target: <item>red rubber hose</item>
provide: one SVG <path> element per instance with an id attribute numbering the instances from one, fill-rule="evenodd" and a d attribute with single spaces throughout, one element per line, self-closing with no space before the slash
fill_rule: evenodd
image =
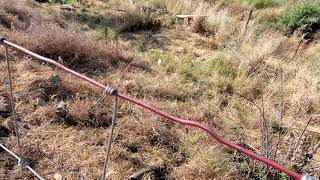
<path id="1" fill-rule="evenodd" d="M 223 138 L 218 134 L 216 133 L 208 126 L 194 121 L 186 120 L 179 118 L 162 111 L 161 110 L 143 102 L 139 100 L 130 97 L 121 93 L 117 92 L 115 95 L 127 101 L 131 102 L 149 110 L 167 119 L 183 125 L 193 126 L 203 130 L 211 135 L 215 139 L 220 143 L 225 145 L 242 153 L 247 155 L 272 167 L 286 173 L 292 177 L 296 179 L 301 180 L 303 175 L 293 171 L 263 156 L 257 154 L 234 143 Z M 12 47 L 21 51 L 35 58 L 51 64 L 64 70 L 65 71 L 70 73 L 80 78 L 105 91 L 108 87 L 94 80 L 75 71 L 70 69 L 59 63 L 51 59 L 43 57 L 24 48 L 6 40 L 2 39 L 2 43 Z"/>

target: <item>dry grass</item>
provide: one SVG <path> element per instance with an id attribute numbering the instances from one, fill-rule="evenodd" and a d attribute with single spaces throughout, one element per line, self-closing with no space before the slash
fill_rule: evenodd
<path id="1" fill-rule="evenodd" d="M 25 7 L 24 8 L 23 1 L 19 0 L 14 2 L 8 1 L 2 1 L 4 0 L 0 1 L 1 8 L 0 13 L 1 17 L 0 20 L 0 24 L 2 28 L 13 29 L 22 30 L 26 30 L 31 24 L 32 18 L 36 16 L 36 13 L 31 10 L 31 8 Z"/>
<path id="2" fill-rule="evenodd" d="M 9 35 L 11 40 L 40 54 L 57 60 L 62 59 L 64 64 L 85 73 L 106 84 L 112 82 L 124 92 L 149 102 L 174 115 L 208 124 L 225 137 L 239 144 L 250 145 L 259 151 L 261 150 L 261 114 L 257 107 L 264 107 L 266 113 L 265 118 L 274 124 L 287 127 L 297 120 L 299 122 L 285 138 L 278 151 L 277 161 L 285 164 L 299 165 L 298 161 L 284 159 L 291 141 L 288 137 L 298 137 L 300 133 L 299 126 L 303 126 L 303 119 L 311 115 L 319 113 L 319 100 L 318 91 L 319 75 L 317 58 L 320 54 L 318 45 L 313 43 L 307 45 L 293 58 L 299 39 L 293 37 L 289 39 L 276 30 L 261 31 L 264 15 L 277 16 L 283 7 L 255 11 L 245 34 L 241 31 L 245 23 L 245 15 L 249 8 L 220 1 L 212 6 L 204 3 L 200 6 L 195 5 L 200 2 L 166 1 L 156 1 L 142 2 L 138 7 L 151 7 L 155 9 L 167 9 L 168 13 L 160 15 L 160 17 L 180 13 L 209 14 L 200 32 L 211 32 L 209 37 L 179 29 L 162 27 L 159 31 L 143 32 L 134 32 L 137 28 L 130 29 L 126 34 L 143 38 L 147 41 L 155 39 L 164 44 L 148 47 L 134 55 L 130 51 L 135 49 L 130 44 L 135 43 L 136 39 L 124 38 L 119 34 L 119 44 L 115 45 L 107 39 L 102 38 L 96 39 L 97 29 L 91 28 L 84 31 L 76 26 L 92 22 L 73 21 L 60 15 L 54 5 L 51 9 L 55 17 L 47 17 L 42 27 L 38 23 L 25 29 L 6 28 L 0 31 Z M 15 93 L 17 97 L 17 108 L 21 123 L 27 124 L 31 127 L 22 138 L 24 153 L 35 169 L 46 178 L 51 179 L 55 173 L 60 173 L 66 179 L 77 179 L 81 176 L 91 179 L 99 179 L 105 154 L 106 139 L 108 138 L 112 104 L 112 99 L 108 97 L 101 99 L 102 95 L 87 84 L 59 70 L 28 58 L 17 52 L 11 51 L 13 59 L 13 69 Z M 168 179 L 237 179 L 248 178 L 248 169 L 254 169 L 249 177 L 262 177 L 264 168 L 259 165 L 255 166 L 251 160 L 222 147 L 200 131 L 192 130 L 170 123 L 138 107 L 120 101 L 115 140 L 111 156 L 109 176 L 112 179 L 124 179 L 143 168 L 153 166 L 158 167 L 157 173 Z M 116 8 L 115 4 L 120 5 L 126 9 L 132 8 L 128 1 L 116 1 L 84 0 L 88 11 L 98 10 L 102 7 Z M 0 161 L 0 176 L 10 179 L 17 176 L 13 161 L 7 156 L 1 156 Z M 144 20 L 145 12 L 136 9 L 121 18 L 131 20 L 128 27 L 135 26 Z M 319 153 L 316 153 L 312 160 L 298 170 L 302 172 L 318 173 L 319 167 Z M 54 110 L 61 100 L 66 101 L 68 113 L 65 119 L 58 118 Z M 63 88 L 56 88 L 49 80 L 52 74 L 58 74 L 62 80 Z M 319 136 L 308 129 L 306 141 L 312 146 L 319 140 Z M 3 85 L 6 81 L 5 66 L 3 61 L 0 65 L 0 81 Z M 17 152 L 14 136 L 2 140 Z M 281 97 L 280 87 L 283 87 L 283 100 L 284 108 L 282 121 L 279 116 Z M 280 131 L 272 128 L 271 141 L 275 145 Z M 45 105 L 36 104 L 31 100 L 38 98 L 45 99 Z M 0 86 L 0 94 L 5 94 L 8 86 Z M 316 119 L 311 124 L 316 130 L 320 120 Z M 300 148 L 297 160 L 301 160 L 305 157 Z M 62 28 L 57 21 L 68 23 Z M 23 11 L 23 5 L 15 8 Z M 273 172 L 274 177 L 279 177 L 277 172 Z M 279 80 L 283 71 L 283 81 Z M 1 123 L 6 119 L 1 117 Z M 263 106 L 261 100 L 264 96 Z M 85 5 L 75 4 L 81 7 Z"/>
<path id="3" fill-rule="evenodd" d="M 137 8 L 129 8 L 126 12 L 124 17 L 124 24 L 122 25 L 121 26 L 118 31 L 121 33 L 126 32 L 133 32 L 137 31 L 150 30 L 154 31 L 159 29 L 161 26 L 161 21 L 154 16 L 156 16 L 155 12 L 152 11 L 152 9 L 145 9 L 142 7 L 141 9 Z"/>
<path id="4" fill-rule="evenodd" d="M 81 35 L 80 33 L 72 32 L 53 26 L 47 26 L 46 29 L 42 28 L 37 28 L 24 33 L 18 32 L 9 33 L 10 39 L 14 42 L 19 42 L 19 44 L 39 54 L 53 59 L 63 61 L 61 62 L 72 68 L 83 72 L 95 74 L 114 69 L 114 67 L 124 67 L 129 65 L 134 68 L 140 68 L 148 71 L 148 67 L 143 63 L 135 60 L 135 57 L 125 52 L 120 54 L 114 45 L 101 42 L 95 43 L 90 36 Z"/>

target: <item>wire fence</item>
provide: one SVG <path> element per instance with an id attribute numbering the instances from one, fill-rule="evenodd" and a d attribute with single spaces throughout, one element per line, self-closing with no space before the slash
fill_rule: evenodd
<path id="1" fill-rule="evenodd" d="M 16 159 L 18 160 L 18 165 L 21 166 L 21 170 L 23 168 L 29 169 L 28 170 L 33 173 L 35 177 L 36 177 L 40 180 L 44 180 L 44 178 L 43 178 L 32 168 L 27 164 L 28 163 L 16 154 L 7 148 L 2 144 L 0 144 L 0 147 L 3 149 Z M 24 177 L 23 173 L 22 175 L 22 179 Z"/>
<path id="2" fill-rule="evenodd" d="M 264 156 L 257 154 L 252 151 L 221 137 L 218 133 L 214 132 L 209 126 L 193 121 L 180 118 L 167 113 L 155 107 L 137 99 L 128 96 L 119 92 L 118 89 L 110 85 L 105 85 L 98 82 L 92 79 L 73 70 L 68 68 L 61 64 L 51 59 L 44 57 L 33 52 L 5 39 L 7 38 L 0 37 L 0 43 L 5 45 L 6 48 L 10 47 L 20 51 L 33 57 L 34 58 L 53 65 L 69 73 L 74 75 L 87 82 L 99 89 L 105 94 L 112 96 L 115 96 L 114 105 L 114 110 L 112 120 L 111 133 L 109 137 L 109 141 L 107 145 L 107 152 L 105 162 L 103 168 L 102 180 L 105 180 L 106 178 L 107 165 L 111 149 L 113 129 L 114 129 L 115 125 L 117 106 L 117 98 L 127 101 L 140 106 L 166 119 L 174 122 L 180 124 L 193 127 L 198 128 L 204 131 L 210 135 L 214 139 L 220 143 L 226 146 L 250 157 L 289 175 L 295 179 L 301 180 L 314 179 L 308 175 L 303 175 L 292 170 L 287 168 L 284 166 Z M 44 179 L 37 175 L 34 170 L 27 166 L 24 166 L 28 169 L 40 179 Z M 17 141 L 19 142 L 19 137 L 17 137 Z M 19 157 L 15 155 L 16 158 L 20 158 Z M 9 61 L 7 58 L 7 64 Z M 10 71 L 9 67 L 7 71 Z M 4 148 L 3 144 L 1 147 Z"/>

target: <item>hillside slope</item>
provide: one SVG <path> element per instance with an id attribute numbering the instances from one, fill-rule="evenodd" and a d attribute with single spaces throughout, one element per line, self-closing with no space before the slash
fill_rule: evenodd
<path id="1" fill-rule="evenodd" d="M 113 83 L 122 92 L 141 99 L 177 116 L 207 124 L 224 137 L 234 142 L 268 157 L 299 172 L 320 176 L 320 154 L 319 150 L 320 132 L 320 98 L 319 93 L 320 25 L 318 1 L 234 0 L 230 1 L 152 0 L 131 1 L 103 0 L 71 0 L 33 1 L 25 0 L 12 1 L 0 0 L 0 36 L 5 35 L 12 41 L 39 54 L 57 61 L 105 84 Z M 46 179 L 53 179 L 58 173 L 65 179 L 99 179 L 105 157 L 107 140 L 110 132 L 113 99 L 102 94 L 86 83 L 52 66 L 42 63 L 10 48 L 16 106 L 18 117 L 23 155 L 34 169 Z M 286 175 L 265 166 L 219 144 L 203 132 L 171 123 L 139 107 L 120 101 L 115 137 L 110 162 L 108 175 L 109 179 L 125 179 L 144 168 L 153 167 L 153 173 L 145 174 L 144 179 L 290 179 Z M 0 46 L 0 141 L 18 153 L 12 122 L 4 49 Z M 20 173 L 14 159 L 0 150 L 0 176 L 4 179 L 18 179 Z M 207 18 L 195 18 L 188 29 L 176 18 L 177 14 L 205 15 Z M 63 101 L 67 110 L 62 116 L 55 109 Z M 62 4 L 70 4 L 74 10 L 62 10 Z M 28 180 L 33 176 L 25 171 Z"/>

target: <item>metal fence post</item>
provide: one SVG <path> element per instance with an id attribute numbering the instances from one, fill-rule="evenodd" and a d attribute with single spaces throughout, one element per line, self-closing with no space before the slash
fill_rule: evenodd
<path id="1" fill-rule="evenodd" d="M 14 126 L 16 135 L 16 139 L 18 147 L 19 152 L 19 156 L 22 157 L 22 153 L 20 141 L 20 135 L 18 129 L 17 117 L 16 113 L 14 97 L 13 92 L 12 78 L 10 65 L 9 56 L 8 46 L 6 44 L 5 47 L 5 56 L 7 69 L 9 85 L 10 97 L 12 111 L 14 122 Z M 18 164 L 21 166 L 21 178 L 24 179 L 24 175 L 22 167 L 22 164 Z"/>
<path id="2" fill-rule="evenodd" d="M 103 169 L 102 180 L 106 180 L 107 177 L 106 176 L 107 167 L 110 154 L 111 150 L 112 143 L 113 139 L 113 135 L 115 127 L 116 122 L 117 110 L 117 106 L 118 102 L 116 101 L 118 101 L 117 96 L 114 96 L 114 103 L 112 119 L 111 130 L 109 137 L 109 141 L 108 142 L 106 158 L 104 164 Z"/>

